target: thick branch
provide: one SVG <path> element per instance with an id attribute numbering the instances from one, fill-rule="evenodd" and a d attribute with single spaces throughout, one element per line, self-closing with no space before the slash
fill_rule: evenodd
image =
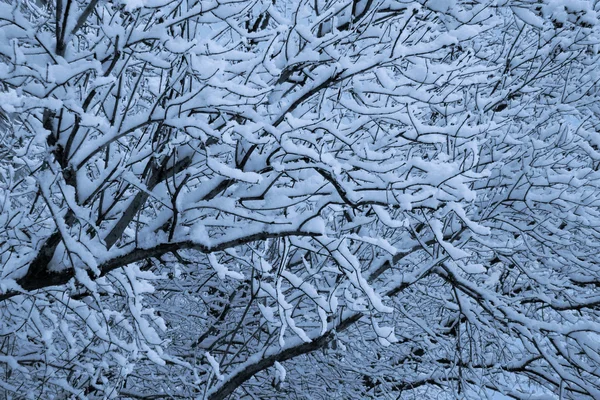
<path id="1" fill-rule="evenodd" d="M 116 269 L 150 258 L 155 258 L 174 251 L 190 249 L 206 254 L 221 251 L 252 242 L 291 236 L 321 236 L 320 232 L 311 232 L 294 230 L 288 230 L 265 232 L 257 232 L 234 238 L 212 245 L 208 245 L 189 240 L 164 243 L 148 248 L 134 248 L 123 254 L 107 260 L 98 265 L 100 272 L 101 277 Z M 17 283 L 25 290 L 29 291 L 59 285 L 66 284 L 75 274 L 74 268 L 70 268 L 59 271 L 50 271 L 44 268 L 34 273 L 25 275 L 23 278 L 17 279 Z M 21 293 L 10 291 L 0 295 L 0 301 L 6 300 Z M 90 278 L 95 278 L 90 270 Z"/>

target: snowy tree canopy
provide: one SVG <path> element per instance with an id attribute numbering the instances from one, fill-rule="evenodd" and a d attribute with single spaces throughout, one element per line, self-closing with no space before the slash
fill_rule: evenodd
<path id="1" fill-rule="evenodd" d="M 579 0 L 0 0 L 0 399 L 100 399 L 367 399 L 428 398 L 600 399 L 600 1 Z"/>

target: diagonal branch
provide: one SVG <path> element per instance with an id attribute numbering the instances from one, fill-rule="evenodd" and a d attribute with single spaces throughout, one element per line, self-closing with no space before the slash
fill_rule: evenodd
<path id="1" fill-rule="evenodd" d="M 270 348 L 250 358 L 233 372 L 230 377 L 212 389 L 207 396 L 207 400 L 222 400 L 226 398 L 245 382 L 261 371 L 271 367 L 277 362 L 283 362 L 301 355 L 307 354 L 322 348 L 334 338 L 336 334 L 349 328 L 361 319 L 365 314 L 361 312 L 348 312 L 339 323 L 323 334 L 318 334 L 309 342 L 298 341 L 282 349 L 276 348 Z M 387 291 L 385 295 L 391 297 L 397 295 L 432 272 L 432 269 L 447 257 L 443 257 L 432 261 Z M 386 260 L 382 266 L 389 268 L 407 254 L 394 256 L 392 263 Z M 369 277 L 371 281 L 382 273 L 381 268 L 376 268 Z"/>

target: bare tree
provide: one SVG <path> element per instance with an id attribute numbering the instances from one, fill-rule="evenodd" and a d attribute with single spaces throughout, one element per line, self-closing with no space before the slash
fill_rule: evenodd
<path id="1" fill-rule="evenodd" d="M 220 1 L 184 0 L 1 1 L 0 13 L 0 394 L 6 398 L 299 398 L 484 398 L 499 392 L 510 398 L 600 398 L 600 266 L 598 57 L 600 34 L 595 2 L 581 1 L 238 0 Z"/>

